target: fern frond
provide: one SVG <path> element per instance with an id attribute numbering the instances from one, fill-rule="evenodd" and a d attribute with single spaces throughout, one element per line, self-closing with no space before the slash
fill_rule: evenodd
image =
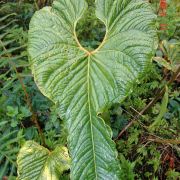
<path id="1" fill-rule="evenodd" d="M 24 35 L 24 31 L 19 27 L 17 15 L 16 13 L 8 13 L 12 11 L 9 7 L 14 6 L 14 4 L 10 4 L 7 6 L 8 5 L 3 5 L 0 9 L 1 11 L 0 16 L 1 16 L 0 21 L 0 72 L 1 82 L 3 85 L 3 89 L 4 89 L 11 85 L 13 81 L 17 79 L 17 75 L 16 78 L 11 78 L 8 83 L 7 81 L 6 83 L 6 78 L 10 78 L 8 76 L 11 71 L 14 71 L 15 68 L 21 68 L 26 67 L 30 64 L 27 61 L 27 53 L 25 53 L 26 49 L 26 44 L 20 42 L 19 38 L 20 39 L 19 35 L 20 33 L 23 37 Z M 5 12 L 2 15 L 1 13 Z M 9 11 L 6 10 L 10 9 L 9 10 Z"/>
<path id="2" fill-rule="evenodd" d="M 0 133 L 0 168 L 0 179 L 4 178 L 2 177 L 8 174 L 13 174 L 15 172 L 16 166 L 16 157 L 19 150 L 19 146 L 18 143 L 22 136 L 17 136 L 17 132 L 19 131 L 14 130 L 14 131 L 6 133 L 1 133 L 1 130 Z M 7 121 L 2 121 L 1 123 L 0 121 L 1 128 L 7 124 Z"/>
<path id="3" fill-rule="evenodd" d="M 28 66 L 27 59 L 27 54 L 25 49 L 26 45 L 21 42 L 21 36 L 24 41 L 24 35 L 26 35 L 22 29 L 19 24 L 18 14 L 13 12 L 16 12 L 15 7 L 17 10 L 17 3 L 9 3 L 1 4 L 0 2 L 0 60 L 0 77 L 2 86 L 1 91 L 7 90 L 12 87 L 12 83 L 17 80 L 17 76 L 15 71 L 13 70 L 17 67 L 23 67 L 27 64 Z M 17 154 L 19 150 L 19 142 L 22 137 L 18 135 L 18 130 L 13 130 L 9 127 L 10 121 L 6 120 L 0 120 L 0 179 L 3 179 L 4 176 L 8 176 L 8 180 L 12 175 L 16 175 L 16 162 Z M 9 76 L 10 74 L 11 72 L 11 76 Z"/>

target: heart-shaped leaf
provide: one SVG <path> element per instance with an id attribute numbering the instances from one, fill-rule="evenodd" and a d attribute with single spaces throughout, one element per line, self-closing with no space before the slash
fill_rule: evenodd
<path id="1" fill-rule="evenodd" d="M 41 10 L 36 12 L 30 23 L 29 38 L 29 45 L 28 49 L 33 73 L 37 84 L 43 94 L 59 105 L 59 111 L 61 118 L 65 120 L 69 135 L 68 139 L 70 154 L 72 159 L 71 172 L 71 178 L 79 180 L 104 179 L 119 179 L 119 165 L 116 159 L 116 151 L 114 142 L 111 139 L 112 134 L 110 129 L 105 123 L 103 119 L 97 116 L 104 108 L 116 102 L 120 102 L 131 92 L 132 85 L 142 73 L 152 58 L 155 49 L 157 45 L 156 33 L 153 21 L 155 17 L 148 3 L 138 0 L 96 0 L 96 15 L 106 25 L 106 34 L 102 43 L 98 48 L 90 52 L 81 46 L 76 35 L 76 27 L 77 23 L 82 16 L 87 7 L 85 0 L 56 0 L 51 7 L 46 7 Z"/>
<path id="2" fill-rule="evenodd" d="M 35 180 L 33 179 L 40 180 L 46 180 L 44 179 L 51 180 L 59 180 L 59 176 L 61 175 L 64 170 L 68 170 L 70 166 L 70 159 L 69 157 L 67 148 L 62 146 L 58 147 L 53 151 L 51 152 L 47 149 L 32 141 L 27 141 L 21 149 L 18 156 L 17 160 L 18 168 L 18 180 Z"/>

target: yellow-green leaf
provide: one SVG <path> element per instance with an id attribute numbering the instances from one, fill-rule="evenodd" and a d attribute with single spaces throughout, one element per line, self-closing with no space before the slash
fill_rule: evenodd
<path id="1" fill-rule="evenodd" d="M 68 170 L 70 167 L 70 159 L 69 157 L 67 148 L 62 146 L 56 147 L 54 151 L 50 151 L 44 147 L 32 141 L 27 141 L 21 149 L 18 156 L 17 160 L 18 168 L 18 180 L 46 180 L 44 179 L 51 180 L 59 180 L 60 175 L 62 174 L 64 170 Z"/>
<path id="2" fill-rule="evenodd" d="M 154 131 L 158 125 L 160 125 L 162 123 L 162 119 L 165 114 L 167 110 L 168 101 L 169 101 L 168 86 L 166 86 L 165 89 L 165 94 L 164 94 L 160 108 L 160 111 L 158 115 L 155 119 L 153 123 L 150 125 L 148 129 L 151 131 Z"/>

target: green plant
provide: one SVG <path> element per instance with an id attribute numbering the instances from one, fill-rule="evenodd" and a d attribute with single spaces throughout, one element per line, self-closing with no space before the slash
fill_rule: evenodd
<path id="1" fill-rule="evenodd" d="M 164 116 L 167 110 L 168 100 L 169 99 L 168 94 L 168 87 L 166 86 L 165 94 L 164 95 L 160 109 L 158 116 L 155 118 L 154 122 L 150 125 L 148 129 L 150 130 L 148 131 L 153 131 L 157 128 L 155 127 L 159 127 L 163 120 L 162 119 Z"/>
<path id="2" fill-rule="evenodd" d="M 9 129 L 7 129 L 8 125 L 6 125 L 10 122 L 6 121 L 0 121 L 0 158 L 0 163 L 5 164 L 2 166 L 0 166 L 0 179 L 2 179 L 3 178 L 5 174 L 9 174 L 9 178 L 10 176 L 11 178 L 16 171 L 16 157 L 19 150 L 19 142 L 22 138 L 22 132 L 21 130 L 18 134 L 17 130 L 9 131 Z M 9 168 L 10 167 L 12 168 Z"/>
<path id="3" fill-rule="evenodd" d="M 48 7 L 44 8 L 35 14 L 30 23 L 28 53 L 29 51 L 30 61 L 35 80 L 38 86 L 45 96 L 49 98 L 58 105 L 59 112 L 60 116 L 64 121 L 69 134 L 68 139 L 70 154 L 72 159 L 71 170 L 71 178 L 76 179 L 119 179 L 119 166 L 116 160 L 116 154 L 115 145 L 111 139 L 111 130 L 100 116 L 104 109 L 113 103 L 122 102 L 131 91 L 132 84 L 135 83 L 140 76 L 144 72 L 152 57 L 157 44 L 156 31 L 153 23 L 155 16 L 152 12 L 149 4 L 140 0 L 134 1 L 127 0 L 123 1 L 118 0 L 114 1 L 110 0 L 96 0 L 96 16 L 106 25 L 106 34 L 102 42 L 97 49 L 90 51 L 81 46 L 76 35 L 76 25 L 87 7 L 85 0 L 65 0 L 63 1 L 54 1 L 52 8 Z"/>
<path id="4" fill-rule="evenodd" d="M 37 88 L 32 80 L 30 72 L 28 68 L 29 64 L 27 60 L 27 52 L 26 48 L 27 40 L 27 29 L 30 17 L 33 13 L 33 5 L 29 3 L 13 2 L 15 3 L 6 3 L 0 2 L 0 70 L 0 105 L 1 103 L 0 112 L 0 130 L 1 144 L 0 151 L 1 149 L 0 158 L 0 179 L 12 178 L 17 175 L 17 170 L 16 159 L 21 143 L 26 140 L 33 139 L 39 142 L 40 140 L 37 130 L 33 125 L 32 120 L 33 115 L 29 107 L 29 101 L 27 101 L 27 97 L 29 92 L 29 97 L 34 97 L 32 100 L 32 106 L 36 108 L 37 111 L 42 111 L 42 105 L 39 103 L 45 104 L 49 108 L 47 99 L 46 99 L 38 92 Z"/>
<path id="5" fill-rule="evenodd" d="M 175 38 L 179 38 L 178 33 L 179 35 L 179 28 L 180 18 L 179 19 L 180 10 L 179 12 L 180 7 L 180 3 L 175 0 L 166 0 L 167 6 L 167 7 L 163 16 L 159 16 L 157 22 L 159 26 L 164 25 L 164 26 L 159 32 L 160 37 L 161 39 L 165 39 L 167 40 L 173 37 L 174 36 Z M 156 4 L 156 8 L 155 8 L 157 13 L 162 14 L 160 13 L 159 4 L 159 0 L 151 0 Z"/>
<path id="6" fill-rule="evenodd" d="M 135 173 L 133 171 L 135 164 L 136 163 L 132 163 L 125 159 L 125 158 L 121 153 L 120 158 L 121 168 L 120 179 L 125 180 L 125 179 L 128 180 L 134 180 L 135 176 Z"/>
<path id="7" fill-rule="evenodd" d="M 23 135 L 22 131 L 17 129 L 16 125 L 22 118 L 28 114 L 25 115 L 25 109 L 21 111 L 21 116 L 20 113 L 17 119 L 18 108 L 9 105 L 11 104 L 5 105 L 6 98 L 3 94 L 4 89 L 10 89 L 13 82 L 17 80 L 17 76 L 12 73 L 16 67 L 24 66 L 22 59 L 26 56 L 23 54 L 25 45 L 20 43 L 21 36 L 18 37 L 13 34 L 14 31 L 18 32 L 22 32 L 18 27 L 16 18 L 17 14 L 13 12 L 4 12 L 5 10 L 4 6 L 0 6 L 0 64 L 0 101 L 1 105 L 0 112 L 0 144 L 1 142 L 0 149 L 0 179 L 3 179 L 4 176 L 7 175 L 11 178 L 16 174 L 16 167 L 17 169 L 16 161 L 16 157 L 20 147 L 20 142 L 22 139 Z M 12 60 L 15 65 L 11 66 Z M 17 51 L 21 50 L 22 54 Z"/>
<path id="8" fill-rule="evenodd" d="M 42 146 L 41 146 L 36 143 L 32 141 L 27 141 L 21 149 L 18 156 L 17 160 L 18 168 L 18 180 L 31 179 L 37 179 L 35 178 L 41 179 L 45 179 L 47 178 L 53 180 L 58 180 L 63 171 L 69 169 L 70 159 L 69 157 L 67 148 L 65 147 L 60 146 L 56 147 L 54 151 L 50 151 Z"/>
<path id="9" fill-rule="evenodd" d="M 176 83 L 179 79 L 174 78 L 177 73 L 168 72 L 168 78 L 164 79 L 164 75 L 162 69 L 154 62 L 149 68 L 148 72 L 134 88 L 134 92 L 122 104 L 117 107 L 121 110 L 113 112 L 112 116 L 113 118 L 113 129 L 114 131 L 114 122 L 117 123 L 119 117 L 118 113 L 121 113 L 121 117 L 127 121 L 124 125 L 120 126 L 119 131 L 118 140 L 115 136 L 118 151 L 120 157 L 122 153 L 126 159 L 135 164 L 134 169 L 135 179 L 166 179 L 177 178 L 179 173 L 179 150 L 178 145 L 180 144 L 179 135 L 179 115 L 180 109 L 178 108 L 180 104 L 178 87 Z M 154 98 L 158 96 L 156 93 L 158 90 L 158 88 L 163 88 L 164 84 L 168 84 L 168 94 L 166 89 L 162 102 L 158 101 L 146 111 L 144 111 L 149 105 L 149 104 L 153 102 Z M 150 131 L 149 129 L 149 125 L 150 127 L 155 126 Z M 173 83 L 167 83 L 173 81 L 171 80 L 174 79 Z M 172 177 L 170 176 L 172 171 Z M 143 111 L 143 115 L 141 114 Z M 117 127 L 116 123 L 115 127 Z"/>
<path id="10" fill-rule="evenodd" d="M 173 39 L 168 42 L 165 40 L 162 41 L 159 46 L 160 46 L 159 49 L 161 50 L 157 51 L 157 57 L 154 57 L 154 59 L 158 64 L 162 66 L 168 70 L 175 72 L 176 72 L 180 65 L 180 58 L 179 60 L 180 50 L 179 51 L 180 44 L 176 41 L 178 40 Z"/>

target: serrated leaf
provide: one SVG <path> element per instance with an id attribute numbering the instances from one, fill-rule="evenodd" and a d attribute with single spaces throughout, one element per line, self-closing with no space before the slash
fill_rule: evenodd
<path id="1" fill-rule="evenodd" d="M 34 179 L 38 180 L 42 180 L 46 179 L 51 180 L 59 180 L 59 176 L 61 175 L 64 170 L 68 170 L 70 165 L 70 159 L 69 157 L 67 148 L 65 147 L 59 146 L 61 147 L 56 147 L 54 151 L 50 152 L 49 150 L 42 146 L 41 146 L 35 142 L 31 141 L 27 141 L 21 149 L 18 156 L 17 160 L 18 168 L 18 180 L 34 180 Z"/>
<path id="2" fill-rule="evenodd" d="M 87 7 L 85 0 L 56 0 L 51 7 L 46 7 L 36 13 L 32 19 L 30 25 L 28 50 L 30 57 L 30 61 L 35 80 L 39 88 L 43 94 L 59 105 L 59 113 L 61 118 L 65 120 L 69 135 L 68 140 L 69 148 L 72 160 L 71 171 L 71 178 L 76 180 L 93 179 L 119 179 L 119 165 L 116 159 L 116 151 L 114 142 L 111 139 L 112 133 L 109 127 L 105 124 L 104 120 L 96 115 L 105 108 L 104 107 L 123 100 L 128 95 L 131 90 L 132 85 L 142 73 L 152 57 L 157 44 L 156 32 L 153 23 L 155 17 L 148 3 L 138 0 L 96 0 L 96 15 L 106 25 L 106 34 L 103 41 L 96 50 L 89 51 L 82 47 L 77 38 L 76 33 L 76 24 L 82 16 Z"/>

